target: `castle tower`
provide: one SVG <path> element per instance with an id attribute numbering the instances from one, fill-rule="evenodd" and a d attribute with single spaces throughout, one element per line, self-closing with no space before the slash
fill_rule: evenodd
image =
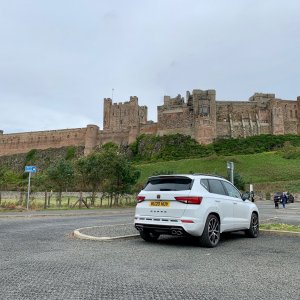
<path id="1" fill-rule="evenodd" d="M 212 143 L 216 137 L 216 90 L 208 90 L 204 91 L 200 90 L 193 90 L 191 97 L 189 94 L 189 98 L 192 97 L 192 99 L 188 99 L 188 103 L 192 104 L 193 109 L 194 125 L 194 137 L 198 143 L 207 144 Z"/>
<path id="2" fill-rule="evenodd" d="M 270 105 L 271 121 L 271 134 L 278 135 L 280 135 L 285 134 L 284 125 L 284 113 L 283 108 L 280 104 L 280 102 L 275 99 L 270 101 Z"/>
<path id="3" fill-rule="evenodd" d="M 147 124 L 147 106 L 138 106 L 138 97 L 134 96 L 131 96 L 129 102 L 119 103 L 112 103 L 112 101 L 109 97 L 104 99 L 104 122 L 103 126 L 104 130 L 111 131 L 117 131 L 128 130 L 133 127 L 139 128 L 140 124 Z"/>
<path id="4" fill-rule="evenodd" d="M 84 154 L 85 156 L 90 154 L 95 147 L 100 143 L 98 143 L 98 139 L 99 127 L 96 125 L 87 125 L 85 139 L 85 143 Z"/>
<path id="5" fill-rule="evenodd" d="M 110 128 L 110 119 L 112 103 L 112 99 L 108 98 L 104 98 L 104 107 L 103 112 L 104 116 L 103 121 L 103 129 L 106 130 Z"/>

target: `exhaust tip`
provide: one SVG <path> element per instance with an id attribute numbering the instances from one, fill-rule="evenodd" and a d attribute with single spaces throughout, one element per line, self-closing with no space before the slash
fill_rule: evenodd
<path id="1" fill-rule="evenodd" d="M 142 232 L 143 231 L 143 227 L 139 226 L 136 226 L 136 229 L 140 232 Z"/>

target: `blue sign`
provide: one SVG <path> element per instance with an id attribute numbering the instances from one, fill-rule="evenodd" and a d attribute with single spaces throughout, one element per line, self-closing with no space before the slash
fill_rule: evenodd
<path id="1" fill-rule="evenodd" d="M 37 171 L 37 170 L 36 166 L 25 166 L 25 172 L 32 173 L 36 173 Z"/>

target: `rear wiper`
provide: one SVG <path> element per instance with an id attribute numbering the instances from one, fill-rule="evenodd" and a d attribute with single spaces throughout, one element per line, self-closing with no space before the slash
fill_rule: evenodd
<path id="1" fill-rule="evenodd" d="M 160 191 L 174 191 L 174 189 L 160 189 Z"/>

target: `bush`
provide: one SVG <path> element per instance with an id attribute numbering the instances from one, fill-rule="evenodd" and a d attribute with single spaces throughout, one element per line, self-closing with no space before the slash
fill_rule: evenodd
<path id="1" fill-rule="evenodd" d="M 235 172 L 234 175 L 234 185 L 240 190 L 244 191 L 245 186 L 245 182 L 241 175 L 239 173 Z"/>
<path id="2" fill-rule="evenodd" d="M 31 150 L 27 153 L 25 158 L 24 165 L 26 165 L 34 160 L 35 157 L 37 152 L 37 149 L 33 149 Z"/>
<path id="3" fill-rule="evenodd" d="M 152 176 L 153 174 L 153 176 L 162 175 L 169 175 L 174 174 L 174 171 L 170 170 L 160 170 L 153 172 Z"/>
<path id="4" fill-rule="evenodd" d="M 282 157 L 286 159 L 299 159 L 300 157 L 300 147 L 287 147 L 289 148 L 284 148 L 284 151 L 280 152 L 282 153 Z"/>
<path id="5" fill-rule="evenodd" d="M 65 159 L 67 160 L 71 160 L 75 158 L 76 152 L 76 148 L 74 147 L 68 147 L 66 151 Z"/>

